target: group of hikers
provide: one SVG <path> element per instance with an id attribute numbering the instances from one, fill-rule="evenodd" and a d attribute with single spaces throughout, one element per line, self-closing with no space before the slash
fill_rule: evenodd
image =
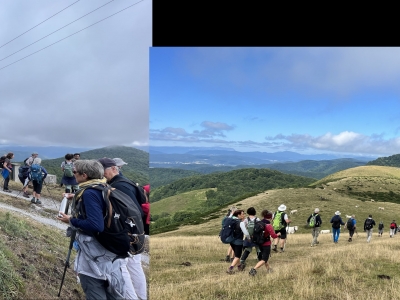
<path id="1" fill-rule="evenodd" d="M 250 269 L 249 275 L 254 276 L 260 267 L 265 266 L 268 273 L 272 271 L 268 262 L 270 256 L 272 251 L 281 253 L 285 251 L 288 225 L 292 222 L 286 212 L 286 206 L 283 204 L 278 207 L 276 212 L 265 210 L 261 212 L 262 219 L 257 217 L 255 208 L 251 207 L 246 210 L 247 218 L 244 211 L 235 207 L 231 207 L 222 221 L 222 228 L 220 232 L 220 238 L 222 242 L 229 245 L 228 251 L 224 261 L 229 262 L 231 266 L 225 271 L 229 274 L 234 274 L 236 265 L 238 271 L 243 271 L 246 266 L 246 260 L 254 247 L 258 261 L 255 266 Z M 353 215 L 345 222 L 342 220 L 340 211 L 336 211 L 334 215 L 330 220 L 332 228 L 332 238 L 334 243 L 338 243 L 340 232 L 342 226 L 349 231 L 348 242 L 352 242 L 354 233 L 357 233 L 357 229 L 355 215 Z M 315 208 L 313 213 L 306 220 L 308 226 L 311 230 L 312 237 L 311 248 L 319 244 L 318 238 L 322 222 L 319 208 Z M 367 242 L 371 242 L 373 227 L 377 225 L 371 214 L 364 221 L 363 228 L 367 235 Z M 390 224 L 390 237 L 394 236 L 399 229 L 394 219 Z M 382 236 L 384 227 L 383 220 L 378 225 L 378 237 Z"/>
<path id="2" fill-rule="evenodd" d="M 71 247 L 78 251 L 74 263 L 74 269 L 87 299 L 147 299 L 147 288 L 146 279 L 142 266 L 141 254 L 144 250 L 145 236 L 149 235 L 150 213 L 149 197 L 150 193 L 150 185 L 141 186 L 124 176 L 121 172 L 121 167 L 127 164 L 120 158 L 113 159 L 104 157 L 97 160 L 88 160 L 80 159 L 80 154 L 65 154 L 65 161 L 60 165 L 63 172 L 61 184 L 65 186 L 65 191 L 62 196 L 68 199 L 72 207 L 69 215 L 68 210 L 59 212 L 57 219 L 69 225 L 67 232 L 67 236 L 71 237 Z M 27 192 L 28 183 L 32 181 L 33 189 L 32 203 L 40 204 L 40 195 L 42 184 L 47 175 L 46 169 L 40 165 L 41 161 L 36 152 L 32 156 L 25 160 L 23 167 L 27 167 L 27 174 L 20 174 L 19 178 L 23 185 L 23 197 L 31 196 Z M 2 169 L 1 173 L 4 179 L 3 191 L 10 192 L 8 184 L 12 170 L 11 160 L 15 157 L 13 153 L 7 153 L 2 162 Z M 35 174 L 35 165 L 39 166 L 40 179 Z"/>
<path id="3" fill-rule="evenodd" d="M 258 269 L 265 265 L 267 272 L 272 272 L 268 262 L 271 252 L 284 252 L 286 237 L 286 227 L 291 221 L 286 212 L 286 206 L 282 204 L 275 213 L 264 209 L 261 213 L 263 218 L 259 219 L 256 215 L 256 211 L 254 207 L 247 208 L 247 218 L 244 212 L 245 211 L 232 207 L 222 221 L 222 228 L 220 234 L 221 239 L 223 243 L 229 244 L 228 252 L 225 261 L 230 262 L 230 266 L 227 270 L 227 274 L 234 274 L 236 265 L 238 271 L 243 271 L 246 266 L 246 260 L 254 247 L 257 253 L 258 263 L 250 270 L 248 275 L 255 276 Z"/>
<path id="4" fill-rule="evenodd" d="M 348 243 L 353 241 L 354 233 L 357 233 L 357 222 L 354 214 L 344 222 L 340 216 L 341 215 L 340 211 L 336 211 L 334 215 L 330 220 L 332 228 L 332 235 L 334 243 L 338 243 L 339 238 L 342 226 L 349 231 Z M 319 214 L 320 210 L 316 208 L 313 213 L 309 216 L 307 220 L 307 224 L 311 227 L 313 239 L 311 243 L 311 247 L 312 247 L 318 244 L 317 238 L 318 238 L 320 232 L 320 228 L 322 224 L 322 220 Z M 367 243 L 371 242 L 373 227 L 377 225 L 371 214 L 365 219 L 363 226 L 363 230 L 367 233 Z M 389 226 L 389 235 L 391 239 L 397 232 L 399 228 L 395 220 L 392 220 Z M 384 224 L 382 220 L 378 225 L 378 236 L 382 237 L 383 234 Z"/>

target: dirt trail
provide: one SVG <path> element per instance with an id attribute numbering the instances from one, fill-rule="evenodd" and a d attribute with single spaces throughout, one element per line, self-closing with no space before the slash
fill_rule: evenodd
<path id="1" fill-rule="evenodd" d="M 31 204 L 25 209 L 17 208 L 10 205 L 6 204 L 0 202 L 0 209 L 4 209 L 13 211 L 25 216 L 33 219 L 43 224 L 49 225 L 57 228 L 63 230 L 67 229 L 68 225 L 56 219 L 56 216 L 60 206 L 61 200 L 56 200 L 49 198 L 41 197 L 40 200 L 42 203 L 41 205 Z M 9 196 L 14 197 L 25 200 L 29 203 L 31 198 L 27 198 L 23 197 L 21 192 L 13 190 L 11 194 L 0 190 L 0 194 L 3 194 Z M 144 267 L 149 267 L 149 259 L 148 246 L 146 252 L 142 254 L 142 263 Z M 52 218 L 50 214 L 46 213 L 50 217 L 44 217 L 42 212 L 44 208 L 54 211 L 54 215 Z M 149 242 L 149 240 L 146 241 Z"/>

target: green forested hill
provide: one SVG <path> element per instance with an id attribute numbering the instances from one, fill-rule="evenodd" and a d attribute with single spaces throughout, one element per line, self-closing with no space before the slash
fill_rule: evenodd
<path id="1" fill-rule="evenodd" d="M 173 182 L 182 178 L 188 177 L 196 175 L 201 175 L 201 173 L 194 171 L 180 169 L 160 168 L 150 168 L 149 171 L 149 177 L 151 178 L 150 183 L 151 183 L 151 187 L 153 190 L 161 186 L 172 183 Z"/>
<path id="2" fill-rule="evenodd" d="M 355 167 L 362 166 L 366 164 L 364 161 L 360 161 L 350 158 L 342 158 L 344 159 L 320 160 L 305 160 L 297 162 L 290 162 L 255 165 L 220 166 L 216 166 L 204 164 L 184 164 L 176 165 L 173 169 L 192 171 L 204 174 L 210 174 L 216 172 L 227 172 L 240 169 L 252 168 L 259 169 L 265 169 L 276 170 L 284 173 L 313 178 L 321 179 L 333 173 L 343 170 Z M 170 183 L 176 179 L 170 180 L 166 176 L 163 183 Z M 158 170 L 164 168 L 155 168 Z"/>
<path id="3" fill-rule="evenodd" d="M 209 206 L 216 206 L 230 201 L 245 194 L 262 192 L 267 189 L 305 186 L 311 184 L 315 179 L 286 174 L 274 170 L 249 168 L 245 169 L 236 170 L 224 173 L 215 173 L 204 175 L 198 175 L 178 180 L 170 184 L 155 189 L 151 197 L 151 202 L 155 202 L 161 199 L 185 192 L 199 189 L 210 188 L 216 188 L 218 191 L 209 192 L 207 196 Z"/>
<path id="4" fill-rule="evenodd" d="M 129 164 L 122 167 L 122 171 L 125 176 L 142 185 L 148 184 L 149 182 L 148 166 L 149 156 L 147 152 L 130 147 L 120 146 L 112 146 L 81 152 L 81 159 L 97 159 L 105 157 L 114 158 L 119 157 Z M 43 160 L 42 164 L 50 174 L 54 174 L 57 175 L 57 181 L 60 182 L 62 177 L 62 172 L 60 166 L 65 157 L 48 160 Z"/>
<path id="5" fill-rule="evenodd" d="M 387 166 L 396 167 L 400 167 L 400 154 L 396 154 L 388 157 L 381 157 L 375 160 L 368 162 L 367 165 L 372 165 Z"/>
<path id="6" fill-rule="evenodd" d="M 200 193 L 204 193 L 205 199 L 201 201 L 201 207 L 186 206 L 182 207 L 172 215 L 164 210 L 162 214 L 158 215 L 152 214 L 152 220 L 151 231 L 155 233 L 171 230 L 187 222 L 201 222 L 202 218 L 217 210 L 221 206 L 233 203 L 254 195 L 269 189 L 291 188 L 298 187 L 305 187 L 316 181 L 315 179 L 286 174 L 274 170 L 249 168 L 245 169 L 236 170 L 224 173 L 216 173 L 204 175 L 198 175 L 178 180 L 172 183 L 153 190 L 150 199 L 151 203 L 170 197 L 177 195 L 196 190 Z M 163 205 L 171 206 L 175 205 L 175 203 L 163 203 Z"/>

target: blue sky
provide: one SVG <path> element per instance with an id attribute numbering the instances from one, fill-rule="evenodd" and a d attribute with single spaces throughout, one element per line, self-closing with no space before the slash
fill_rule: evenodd
<path id="1" fill-rule="evenodd" d="M 400 153 L 400 47 L 299 47 L 207 48 L 195 48 L 152 47 L 150 51 L 150 146 L 188 146 L 233 148 L 238 151 L 259 151 L 263 152 L 292 151 L 306 154 L 323 153 L 381 156 L 387 156 Z"/>

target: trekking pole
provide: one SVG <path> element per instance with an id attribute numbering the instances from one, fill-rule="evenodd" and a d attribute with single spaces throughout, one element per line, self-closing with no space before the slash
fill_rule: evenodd
<path id="1" fill-rule="evenodd" d="M 64 271 L 60 287 L 58 295 L 59 298 L 60 296 L 60 295 L 64 280 L 67 268 L 71 267 L 70 266 L 69 262 L 72 248 L 73 247 L 73 243 L 75 239 L 76 234 L 76 230 L 72 230 L 72 232 L 70 241 L 69 250 L 66 259 Z"/>

